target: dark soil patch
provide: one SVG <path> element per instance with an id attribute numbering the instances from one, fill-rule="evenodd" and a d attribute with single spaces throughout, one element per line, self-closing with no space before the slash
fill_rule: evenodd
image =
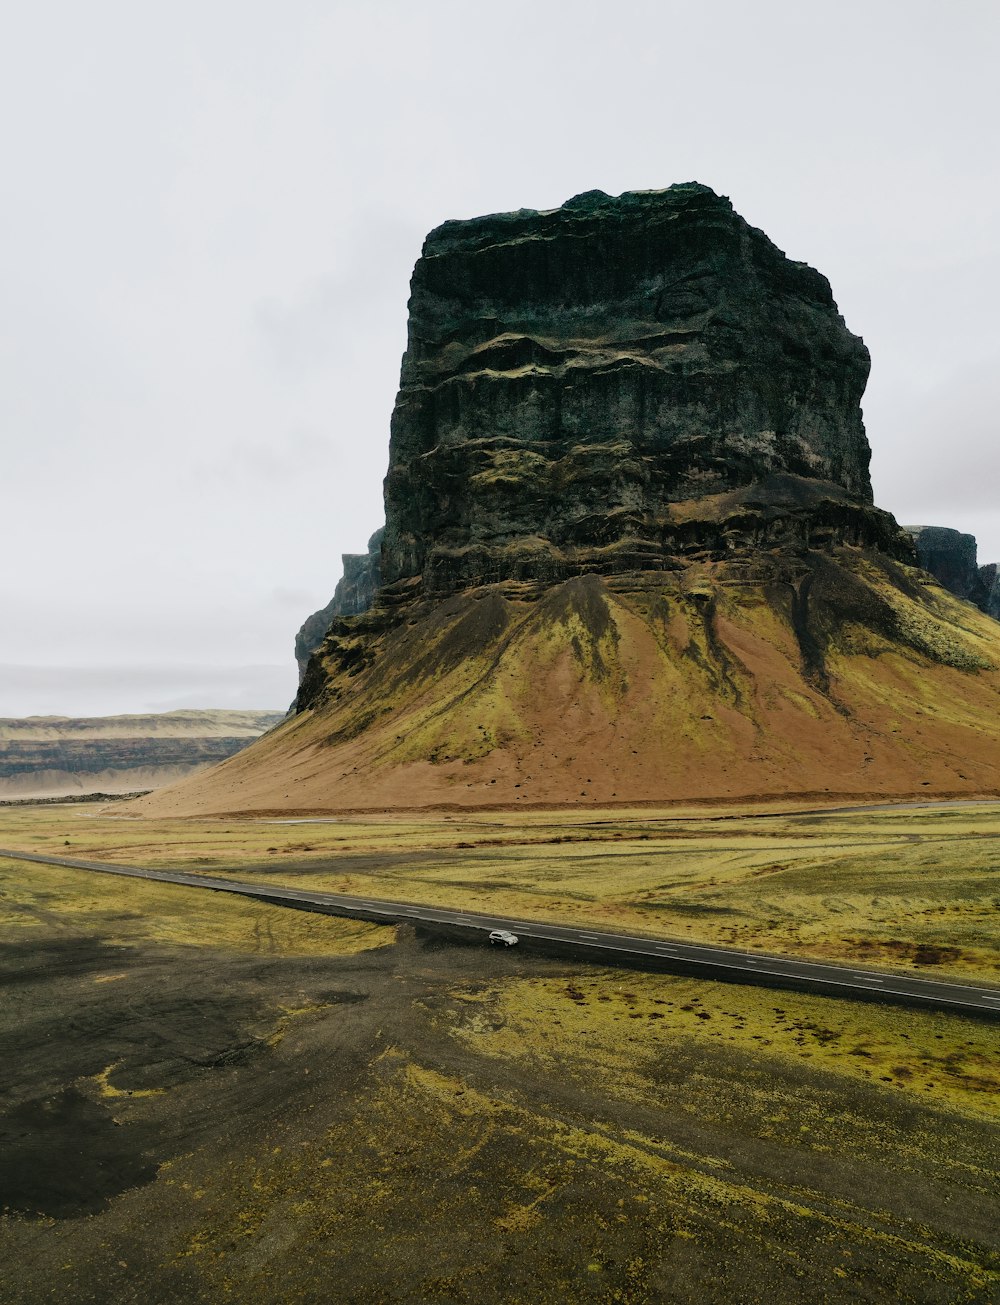
<path id="1" fill-rule="evenodd" d="M 59 938 L 48 935 L 23 943 L 5 941 L 0 950 L 0 987 L 29 984 L 42 981 L 47 983 L 60 978 L 75 978 L 120 962 L 122 957 L 122 949 L 110 945 L 98 938 Z"/>
<path id="2" fill-rule="evenodd" d="M 322 858 L 303 856 L 301 852 L 291 849 L 286 853 L 272 854 L 267 861 L 235 866 L 210 866 L 196 864 L 180 865 L 170 869 L 207 875 L 244 876 L 248 874 L 284 879 L 335 874 L 374 874 L 401 866 L 417 865 L 431 863 L 438 864 L 455 854 L 444 849 L 427 851 L 363 853 L 337 852 Z"/>
<path id="3" fill-rule="evenodd" d="M 157 1167 L 143 1151 L 141 1129 L 120 1127 L 109 1109 L 71 1086 L 52 1096 L 33 1099 L 20 1104 L 0 1118 L 0 1151 L 4 1157 L 0 1170 L 0 1209 L 33 1217 L 44 1216 L 65 1219 L 105 1210 L 113 1197 L 156 1178 Z"/>

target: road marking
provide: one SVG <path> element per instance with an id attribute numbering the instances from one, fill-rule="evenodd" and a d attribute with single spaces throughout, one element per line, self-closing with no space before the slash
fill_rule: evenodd
<path id="1" fill-rule="evenodd" d="M 856 973 L 851 976 L 853 977 L 867 982 L 882 983 L 885 981 L 870 975 Z"/>
<path id="2" fill-rule="evenodd" d="M 585 939 L 598 940 L 598 936 L 593 934 L 580 933 L 578 936 L 581 939 Z"/>

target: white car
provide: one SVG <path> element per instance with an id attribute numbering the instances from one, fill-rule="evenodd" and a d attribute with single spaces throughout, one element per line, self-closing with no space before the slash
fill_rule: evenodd
<path id="1" fill-rule="evenodd" d="M 492 931 L 489 935 L 489 941 L 491 945 L 503 944 L 506 948 L 516 945 L 519 941 L 516 935 L 506 930 L 500 929 Z"/>

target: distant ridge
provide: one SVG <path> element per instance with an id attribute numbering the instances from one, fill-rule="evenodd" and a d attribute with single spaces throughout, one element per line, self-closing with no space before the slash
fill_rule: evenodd
<path id="1" fill-rule="evenodd" d="M 284 713 L 269 711 L 182 710 L 165 713 L 79 718 L 53 716 L 0 719 L 0 799 L 52 797 L 85 793 L 115 794 L 153 789 L 182 778 L 230 756 L 280 722 Z"/>

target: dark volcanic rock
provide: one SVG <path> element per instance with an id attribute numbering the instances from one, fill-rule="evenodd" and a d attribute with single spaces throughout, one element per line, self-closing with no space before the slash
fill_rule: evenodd
<path id="1" fill-rule="evenodd" d="M 912 561 L 912 550 L 891 518 L 871 507 L 868 446 L 859 405 L 869 371 L 869 352 L 843 323 L 824 276 L 791 260 L 707 187 L 690 184 L 614 197 L 591 191 L 548 213 L 528 210 L 445 224 L 429 235 L 413 275 L 408 343 L 392 425 L 382 562 L 386 596 L 441 595 L 485 583 L 519 579 L 551 584 L 575 574 L 662 569 L 678 556 L 778 546 L 815 547 L 831 542 L 868 543 Z"/>
<path id="2" fill-rule="evenodd" d="M 983 611 L 996 617 L 1000 609 L 996 585 L 996 564 L 979 567 L 977 560 L 977 542 L 974 535 L 950 528 L 937 526 L 910 526 L 906 528 L 914 539 L 920 566 L 931 574 L 950 592 L 973 603 Z"/>
<path id="3" fill-rule="evenodd" d="M 986 591 L 985 605 L 982 606 L 982 610 L 995 619 L 1000 620 L 1000 574 L 998 574 L 998 564 L 994 563 L 980 565 L 979 569 L 980 577 Z"/>
<path id="4" fill-rule="evenodd" d="M 371 536 L 366 554 L 342 554 L 343 576 L 338 583 L 330 603 L 324 608 L 307 618 L 296 636 L 295 653 L 301 682 L 311 655 L 319 647 L 335 619 L 364 613 L 371 607 L 381 582 L 381 547 L 384 528 L 380 528 Z"/>

